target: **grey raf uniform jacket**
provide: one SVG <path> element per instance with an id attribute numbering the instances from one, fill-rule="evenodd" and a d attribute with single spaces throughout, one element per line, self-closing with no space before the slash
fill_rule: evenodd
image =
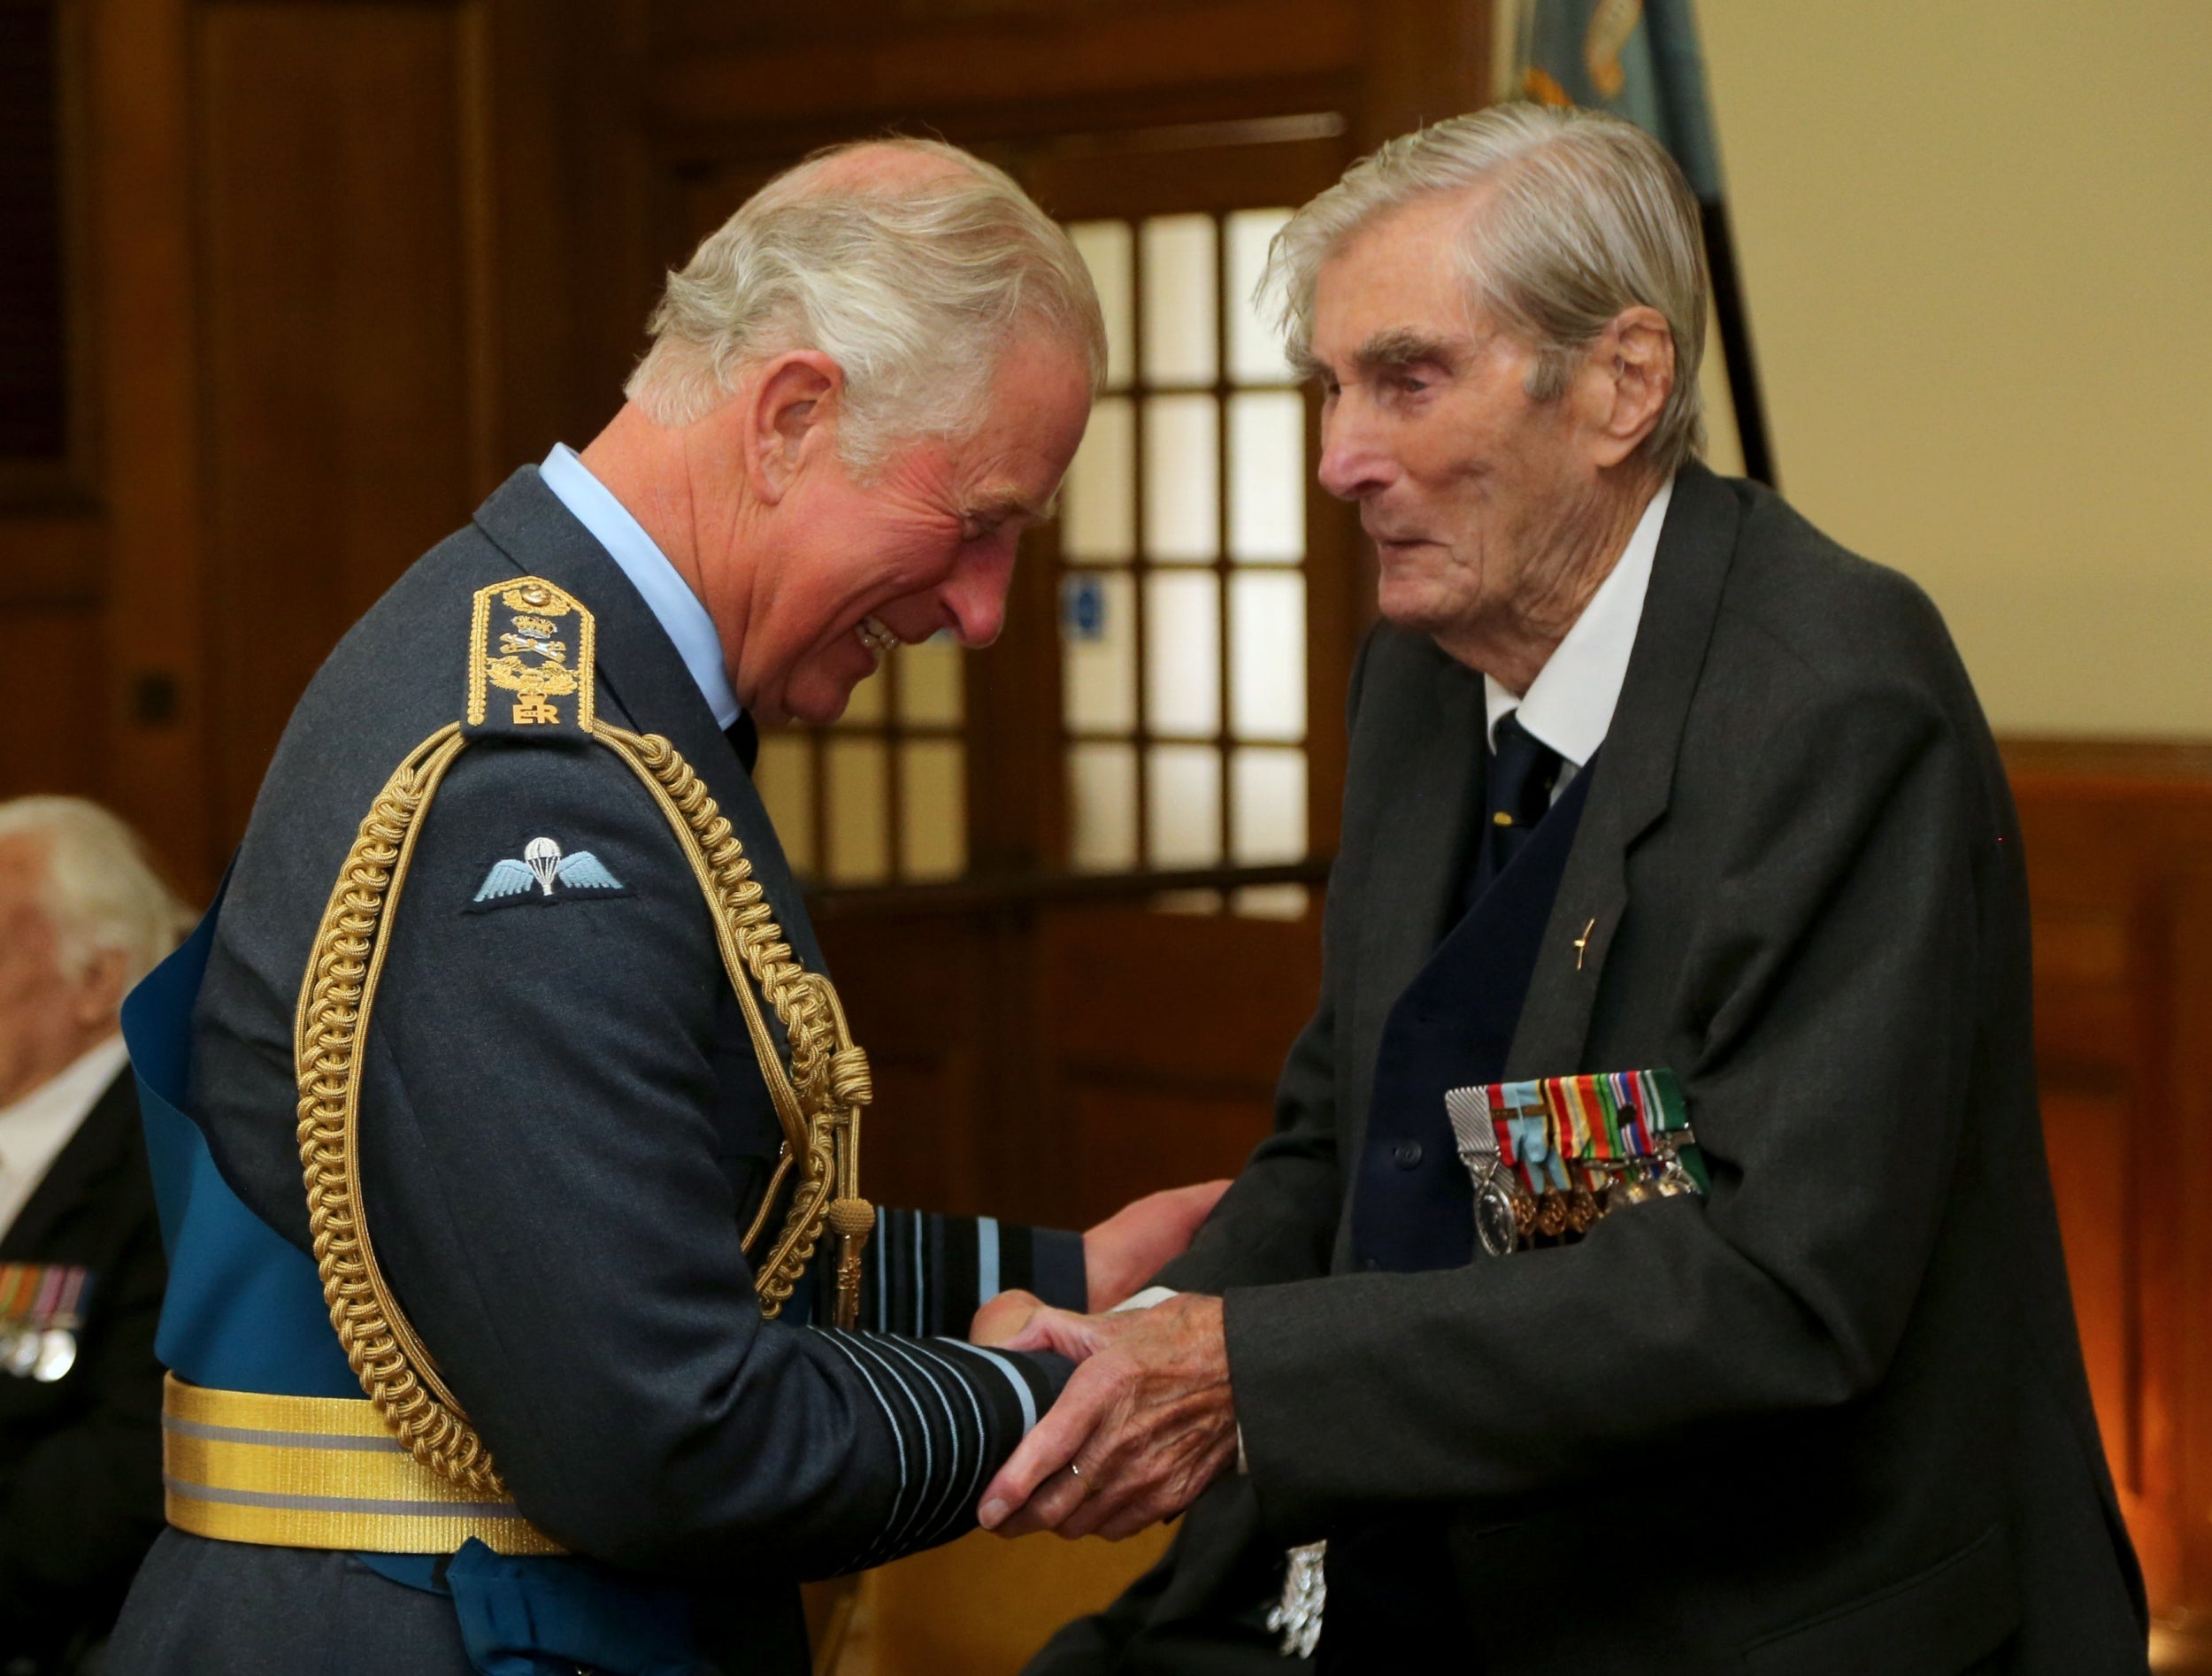
<path id="1" fill-rule="evenodd" d="M 926 1333 L 964 1333 L 975 1294 L 923 1283 L 960 1239 L 929 1242 L 919 1267 L 871 1274 L 869 1317 L 890 1334 L 764 1321 L 740 1243 L 772 1168 L 780 1134 L 695 880 L 660 812 L 626 766 L 595 744 L 484 742 L 462 753 L 422 820 L 369 1035 L 361 1126 L 366 1219 L 387 1274 L 529 1519 L 572 1550 L 691 1591 L 703 1653 L 727 1672 L 807 1669 L 795 1581 L 870 1565 L 964 1533 L 981 1488 L 1066 1378 L 1058 1358 L 980 1351 Z M 220 1171 L 250 1209 L 304 1250 L 309 1234 L 294 1129 L 293 1015 L 311 938 L 355 830 L 396 765 L 465 706 L 468 621 L 474 590 L 525 573 L 546 576 L 596 613 L 599 713 L 621 727 L 672 739 L 732 819 L 788 942 L 810 971 L 824 964 L 764 810 L 671 642 L 618 566 L 526 468 L 399 580 L 342 642 L 299 703 L 263 785 L 226 901 L 196 1023 L 192 1099 Z M 348 1555 L 208 1541 L 168 1530 L 140 1578 L 119 1641 L 119 1670 L 465 1672 L 449 1602 L 386 1580 Z M 475 900 L 490 871 L 541 835 L 595 856 L 615 886 Z M 1025 1231 L 1006 1230 L 1004 1285 L 1030 1285 Z M 870 1245 L 878 1259 L 917 1249 L 910 1218 Z"/>
<path id="2" fill-rule="evenodd" d="M 1713 1192 L 1619 1210 L 1578 1243 L 1419 1273 L 1348 1273 L 1348 1211 L 1386 1017 L 1452 922 L 1482 803 L 1483 686 L 1424 638 L 1378 629 L 1355 677 L 1343 844 L 1327 897 L 1324 993 L 1281 1077 L 1277 1126 L 1164 1283 L 1225 1295 L 1228 1358 L 1251 1474 L 1219 1483 L 1191 1514 L 1169 1559 L 1107 1616 L 1071 1628 L 1033 1672 L 1256 1670 L 1255 1577 L 1280 1578 L 1282 1545 L 1394 1513 L 1438 1522 L 1476 1664 L 1490 1676 L 1752 1672 L 1767 1676 L 1948 1676 L 1968 1670 L 2078 1676 L 2145 1670 L 2145 1597 L 2092 1417 L 2055 1226 L 2032 1066 L 2029 919 L 2018 828 L 2001 764 L 1943 624 L 1909 581 L 1843 552 L 1766 490 L 1692 467 L 1678 479 L 1628 675 L 1591 786 L 1509 1060 L 1513 1079 L 1669 1066 L 1682 1076 Z"/>

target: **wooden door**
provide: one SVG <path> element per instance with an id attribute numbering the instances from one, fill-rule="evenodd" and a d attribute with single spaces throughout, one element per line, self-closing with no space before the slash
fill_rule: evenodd
<path id="1" fill-rule="evenodd" d="M 1105 10 L 1052 0 L 891 8 L 852 29 L 794 15 L 736 32 L 717 8 L 661 5 L 646 74 L 660 263 L 674 263 L 766 177 L 814 144 L 886 127 L 939 134 L 1002 164 L 1078 235 L 1117 324 L 1117 370 L 1065 495 L 1066 513 L 1027 544 L 1002 642 L 979 655 L 938 644 L 901 651 L 835 727 L 771 734 L 759 774 L 879 1078 L 867 1172 L 882 1197 L 1082 1225 L 1142 1190 L 1233 1170 L 1268 1126 L 1275 1072 L 1318 991 L 1318 891 L 1337 839 L 1345 676 L 1369 607 L 1348 516 L 1312 486 L 1312 415 L 1245 304 L 1268 233 L 1375 138 L 1478 103 L 1486 79 L 1487 12 L 1457 4 L 1171 4 Z"/>

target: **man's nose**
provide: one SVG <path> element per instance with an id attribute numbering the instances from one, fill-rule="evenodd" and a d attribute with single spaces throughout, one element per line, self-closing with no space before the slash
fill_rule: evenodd
<path id="1" fill-rule="evenodd" d="M 1334 496 L 1349 501 L 1357 501 L 1385 488 L 1395 474 L 1395 467 L 1372 425 L 1350 402 L 1340 400 L 1323 414 L 1318 477 L 1322 487 Z"/>
<path id="2" fill-rule="evenodd" d="M 975 650 L 990 645 L 1001 633 L 1016 553 L 1016 540 L 1010 535 L 978 551 L 964 555 L 939 594 L 954 637 L 964 647 Z"/>

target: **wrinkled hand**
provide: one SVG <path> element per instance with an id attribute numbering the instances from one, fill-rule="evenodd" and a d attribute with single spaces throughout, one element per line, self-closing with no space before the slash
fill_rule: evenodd
<path id="1" fill-rule="evenodd" d="M 1070 1539 L 1096 1534 L 1118 1541 L 1182 1511 L 1235 1457 L 1236 1431 L 1219 1299 L 1194 1294 L 1176 1296 L 1148 1310 L 1109 1316 L 1079 1316 L 1039 1306 L 1008 1345 L 1016 1349 L 1053 1349 L 1081 1363 L 1060 1397 L 987 1488 L 978 1512 L 980 1525 L 1009 1537 L 1049 1528 Z"/>
<path id="2" fill-rule="evenodd" d="M 1089 1308 L 1094 1312 L 1108 1311 L 1139 1289 L 1168 1262 L 1181 1255 L 1230 1182 L 1217 1180 L 1151 1194 L 1130 1203 L 1083 1234 Z"/>

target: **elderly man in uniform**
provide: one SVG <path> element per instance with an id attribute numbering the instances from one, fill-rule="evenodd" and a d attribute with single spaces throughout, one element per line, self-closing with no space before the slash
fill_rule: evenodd
<path id="1" fill-rule="evenodd" d="M 103 808 L 78 798 L 48 796 L 0 802 L 0 1673 L 31 1676 L 77 1670 L 106 1638 L 134 1568 L 160 1527 L 159 1373 L 153 1346 L 165 1272 L 135 1100 L 117 1016 L 124 993 L 175 947 L 188 917 L 127 826 Z"/>
<path id="2" fill-rule="evenodd" d="M 952 1336 L 1003 1285 L 1104 1307 L 1182 1248 L 1218 1187 L 1154 1196 L 1084 1236 L 872 1211 L 854 1174 L 867 1076 L 749 774 L 756 722 L 831 721 L 892 646 L 945 633 L 979 648 L 995 636 L 1019 535 L 1045 513 L 1083 431 L 1104 352 L 1098 306 L 1074 248 L 1003 173 L 947 146 L 900 142 L 829 152 L 772 182 L 672 275 L 627 404 L 590 447 L 518 473 L 352 628 L 299 703 L 217 909 L 127 1009 L 174 1270 L 158 1348 L 167 1367 L 169 1523 L 135 1584 L 114 1643 L 119 1672 L 802 1672 L 809 1666 L 795 1582 L 875 1564 L 966 1530 L 981 1485 L 1051 1401 L 1068 1369 L 1057 1357 L 979 1350 Z"/>
<path id="3" fill-rule="evenodd" d="M 1090 1358 L 986 1495 L 986 1525 L 1118 1534 L 1180 1509 L 1218 1478 L 1164 1569 L 1106 1623 L 1071 1633 L 1040 1671 L 1252 1669 L 1255 1544 L 1297 1542 L 1272 1625 L 1327 1671 L 1955 1672 L 2082 1676 L 2145 1669 L 2145 1598 L 2093 1421 L 2057 1239 L 2032 1072 L 2027 911 L 2018 830 L 2000 759 L 1938 613 L 1906 579 L 1844 552 L 1767 491 L 1701 466 L 1697 373 L 1709 306 L 1694 201 L 1661 148 L 1632 126 L 1593 113 L 1510 105 L 1388 143 L 1298 214 L 1273 253 L 1298 355 L 1323 389 L 1322 483 L 1356 505 L 1379 557 L 1381 617 L 1354 674 L 1343 846 L 1328 895 L 1324 994 L 1282 1076 L 1277 1125 L 1146 1310 L 1085 1319 L 1009 1300 L 979 1330 Z"/>

